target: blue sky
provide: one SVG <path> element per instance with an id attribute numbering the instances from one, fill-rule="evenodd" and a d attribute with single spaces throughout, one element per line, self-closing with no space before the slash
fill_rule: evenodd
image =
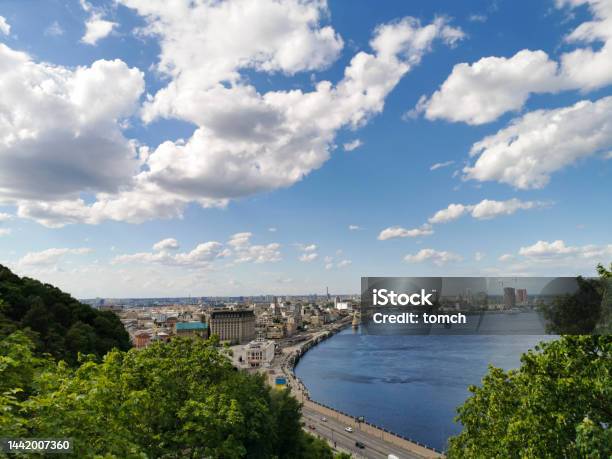
<path id="1" fill-rule="evenodd" d="M 0 262 L 21 273 L 51 282 L 79 297 L 214 295 L 276 293 L 357 292 L 360 276 L 403 275 L 560 275 L 593 274 L 595 263 L 612 261 L 610 197 L 612 189 L 612 66 L 612 6 L 609 0 L 426 2 L 312 2 L 223 2 L 215 5 L 133 0 L 102 2 L 8 0 L 0 4 L 0 70 L 0 90 L 6 95 L 0 103 Z"/>

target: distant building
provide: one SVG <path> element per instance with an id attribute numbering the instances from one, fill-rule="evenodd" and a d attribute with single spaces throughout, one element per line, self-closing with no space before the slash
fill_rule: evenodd
<path id="1" fill-rule="evenodd" d="M 313 314 L 309 319 L 309 323 L 313 326 L 322 326 L 324 323 L 324 316 L 319 314 L 320 315 L 315 315 Z"/>
<path id="2" fill-rule="evenodd" d="M 280 324 L 276 324 L 269 326 L 266 328 L 266 332 L 265 334 L 266 338 L 271 339 L 281 339 L 285 337 L 285 332 L 284 327 Z"/>
<path id="3" fill-rule="evenodd" d="M 528 303 L 528 299 L 527 290 L 525 289 L 517 289 L 516 292 L 516 299 L 517 303 L 522 304 L 526 304 Z"/>
<path id="4" fill-rule="evenodd" d="M 154 339 L 158 341 L 167 342 L 170 340 L 170 336 L 168 333 L 161 331 L 162 332 L 157 332 L 155 336 L 151 339 Z"/>
<path id="5" fill-rule="evenodd" d="M 252 340 L 255 336 L 255 316 L 252 310 L 225 310 L 214 310 L 210 312 L 209 321 L 209 329 L 210 335 L 217 335 L 221 341 L 226 341 L 241 344 Z"/>
<path id="6" fill-rule="evenodd" d="M 208 338 L 208 324 L 204 323 L 200 321 L 194 321 L 192 322 L 177 322 L 175 325 L 175 334 L 178 336 L 197 336 L 205 339 Z"/>
<path id="7" fill-rule="evenodd" d="M 174 328 L 178 320 L 176 316 L 168 316 L 166 319 L 166 326 L 171 327 L 169 328 Z"/>
<path id="8" fill-rule="evenodd" d="M 292 316 L 288 316 L 290 317 L 287 317 L 284 323 L 285 331 L 285 336 L 290 337 L 294 335 L 297 331 L 299 324 L 299 320 Z"/>
<path id="9" fill-rule="evenodd" d="M 133 340 L 134 346 L 137 348 L 143 348 L 148 346 L 151 342 L 151 333 L 148 331 L 140 331 L 135 334 Z"/>
<path id="10" fill-rule="evenodd" d="M 272 317 L 280 317 L 281 315 L 281 309 L 278 303 L 278 298 L 276 297 L 275 296 L 273 301 L 270 305 L 270 313 Z"/>
<path id="11" fill-rule="evenodd" d="M 338 310 L 343 310 L 347 311 L 351 309 L 351 305 L 347 302 L 336 302 L 335 307 Z"/>
<path id="12" fill-rule="evenodd" d="M 504 290 L 504 307 L 508 309 L 510 308 L 514 308 L 516 305 L 516 293 L 514 288 L 510 287 L 505 287 Z"/>

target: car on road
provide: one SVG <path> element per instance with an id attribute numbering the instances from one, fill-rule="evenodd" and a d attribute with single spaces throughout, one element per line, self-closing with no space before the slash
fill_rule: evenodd
<path id="1" fill-rule="evenodd" d="M 355 444 L 356 447 L 360 449 L 365 449 L 365 444 L 359 441 L 358 440 Z"/>
<path id="2" fill-rule="evenodd" d="M 323 422 L 327 422 L 327 418 L 325 417 L 321 417 L 321 421 Z"/>
<path id="3" fill-rule="evenodd" d="M 354 432 L 353 431 L 352 427 L 348 426 L 346 428 L 345 426 L 345 431 L 350 433 Z"/>

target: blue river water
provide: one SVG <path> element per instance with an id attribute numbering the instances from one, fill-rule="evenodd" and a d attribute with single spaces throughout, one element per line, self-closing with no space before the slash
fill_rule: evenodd
<path id="1" fill-rule="evenodd" d="M 489 363 L 505 369 L 519 368 L 521 354 L 535 346 L 538 342 L 555 338 L 550 336 L 480 335 L 445 336 L 367 335 L 351 329 L 346 329 L 324 341 L 306 353 L 296 367 L 295 372 L 309 390 L 311 399 L 354 416 L 364 416 L 367 421 L 440 450 L 445 450 L 448 438 L 461 430 L 461 425 L 453 421 L 458 406 L 469 396 L 468 385 L 478 385 L 487 371 Z"/>

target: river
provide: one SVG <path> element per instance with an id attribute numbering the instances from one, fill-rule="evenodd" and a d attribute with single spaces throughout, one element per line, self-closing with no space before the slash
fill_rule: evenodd
<path id="1" fill-rule="evenodd" d="M 481 336 L 413 336 L 400 335 L 388 336 L 362 334 L 351 329 L 345 329 L 307 352 L 295 368 L 296 374 L 308 388 L 312 399 L 354 416 L 364 416 L 367 421 L 440 450 L 445 450 L 448 438 L 460 431 L 461 426 L 453 421 L 457 407 L 469 396 L 468 385 L 479 384 L 489 364 L 507 369 L 520 367 L 520 355 L 541 341 L 555 338 L 550 336 L 485 335 Z"/>

